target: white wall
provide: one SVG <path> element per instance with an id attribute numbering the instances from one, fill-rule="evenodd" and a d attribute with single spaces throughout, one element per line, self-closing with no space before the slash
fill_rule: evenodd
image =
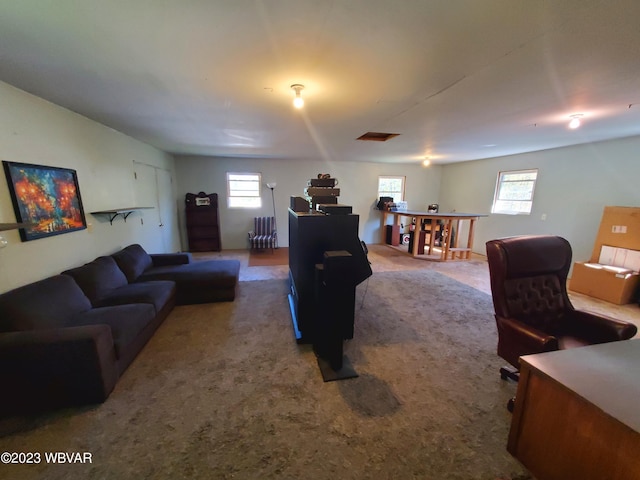
<path id="1" fill-rule="evenodd" d="M 640 206 L 640 137 L 629 138 L 483 160 L 447 165 L 443 167 L 440 202 L 442 211 L 462 211 L 490 214 L 498 171 L 539 168 L 531 216 L 490 215 L 479 220 L 475 236 L 474 251 L 485 255 L 485 242 L 494 238 L 525 234 L 551 234 L 563 236 L 571 243 L 575 260 L 585 260 L 590 258 L 604 206 Z"/>
<path id="2" fill-rule="evenodd" d="M 139 206 L 136 181 L 134 177 L 134 162 L 163 169 L 175 176 L 172 156 L 88 119 L 4 83 L 0 83 L 0 160 L 63 167 L 76 170 L 86 218 L 89 229 L 21 243 L 18 230 L 0 232 L 10 244 L 0 251 L 0 292 L 37 280 L 92 260 L 97 256 L 110 253 L 131 243 L 139 243 L 155 254 L 163 243 L 158 242 L 158 229 L 155 210 L 137 212 L 131 215 L 126 223 L 119 217 L 110 225 L 107 217 L 93 216 L 88 212 L 111 208 Z M 12 223 L 16 221 L 7 182 L 3 179 L 0 183 L 0 223 Z M 175 251 L 180 249 L 177 238 L 167 250 Z M 176 193 L 166 192 L 173 199 Z"/>
<path id="3" fill-rule="evenodd" d="M 547 233 L 562 235 L 572 243 L 576 261 L 590 256 L 603 209 L 605 205 L 640 206 L 639 180 L 640 176 L 640 137 L 631 138 L 443 166 L 395 165 L 343 161 L 335 162 L 271 159 L 245 159 L 185 156 L 175 158 L 127 136 L 39 98 L 0 82 L 0 160 L 73 168 L 77 171 L 88 229 L 29 242 L 21 242 L 17 231 L 1 232 L 10 244 L 0 251 L 0 292 L 76 266 L 135 242 L 154 252 L 187 249 L 184 221 L 184 194 L 202 191 L 219 193 L 223 249 L 247 248 L 246 236 L 255 215 L 272 215 L 271 191 L 265 188 L 261 210 L 229 210 L 226 206 L 226 172 L 260 172 L 264 183 L 276 181 L 275 197 L 281 246 L 288 246 L 287 211 L 290 196 L 302 196 L 308 180 L 320 173 L 329 173 L 338 180 L 341 190 L 340 203 L 351 205 L 360 218 L 360 237 L 368 243 L 380 243 L 380 213 L 373 208 L 377 200 L 378 175 L 403 175 L 407 177 L 406 196 L 410 209 L 422 210 L 430 203 L 440 203 L 441 211 L 475 212 L 489 214 L 498 172 L 503 170 L 539 168 L 532 215 L 528 216 L 489 215 L 478 222 L 473 251 L 484 254 L 484 244 L 488 239 L 511 235 Z M 158 228 L 159 212 L 154 209 L 136 212 L 125 222 L 119 217 L 111 226 L 105 217 L 90 215 L 92 211 L 153 203 L 153 194 L 133 176 L 135 171 L 142 178 L 167 181 L 167 175 L 175 180 L 169 192 L 165 187 L 158 193 L 165 201 L 168 194 L 175 209 L 168 218 L 161 219 L 171 232 L 167 241 L 160 241 Z M 6 180 L 0 183 L 0 224 L 16 221 Z"/>
<path id="4" fill-rule="evenodd" d="M 378 199 L 378 175 L 406 175 L 406 198 L 410 209 L 424 210 L 429 203 L 437 202 L 440 192 L 441 167 L 424 167 L 416 165 L 394 165 L 343 161 L 330 163 L 318 161 L 264 159 L 244 159 L 215 157 L 177 156 L 176 162 L 178 201 L 182 202 L 180 226 L 184 250 L 188 249 L 184 218 L 184 194 L 189 193 L 218 193 L 220 206 L 220 223 L 223 249 L 247 249 L 247 233 L 252 227 L 254 217 L 273 215 L 273 205 L 270 190 L 263 186 L 262 205 L 261 210 L 228 209 L 226 205 L 226 172 L 261 172 L 263 184 L 277 182 L 274 193 L 276 203 L 279 246 L 288 246 L 288 222 L 287 213 L 291 196 L 303 196 L 308 180 L 316 177 L 318 173 L 329 173 L 339 181 L 340 195 L 337 202 L 353 206 L 353 213 L 360 215 L 359 234 L 361 239 L 368 243 L 381 243 L 381 224 L 380 213 L 374 209 Z"/>

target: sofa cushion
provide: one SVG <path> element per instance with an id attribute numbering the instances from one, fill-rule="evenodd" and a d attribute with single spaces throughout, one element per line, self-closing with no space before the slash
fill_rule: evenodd
<path id="1" fill-rule="evenodd" d="M 139 277 L 138 281 L 159 280 L 171 279 L 176 282 L 176 303 L 180 305 L 234 300 L 239 276 L 240 264 L 239 260 L 211 260 L 209 261 L 199 261 L 189 264 L 149 268 Z"/>
<path id="2" fill-rule="evenodd" d="M 95 302 L 94 306 L 98 307 L 136 303 L 148 303 L 154 306 L 156 313 L 160 311 L 169 302 L 175 294 L 175 282 L 171 281 L 150 281 L 128 284 L 112 290 Z"/>
<path id="3" fill-rule="evenodd" d="M 188 264 L 180 265 L 157 267 L 152 268 L 146 271 L 140 276 L 139 281 L 156 280 L 174 280 L 178 285 L 178 289 L 182 286 L 187 286 L 187 288 L 222 288 L 235 286 L 237 282 L 241 263 L 237 260 L 210 260 L 208 261 L 200 261 Z"/>
<path id="4" fill-rule="evenodd" d="M 129 345 L 134 342 L 136 338 L 155 318 L 155 309 L 151 304 L 145 303 L 138 303 L 136 304 L 121 305 L 98 308 L 94 308 L 88 311 L 78 314 L 71 319 L 67 326 L 94 325 L 107 324 L 111 329 L 116 355 L 119 359 L 122 352 L 126 350 Z"/>
<path id="5" fill-rule="evenodd" d="M 108 295 L 110 291 L 127 284 L 127 278 L 112 257 L 108 256 L 102 256 L 95 259 L 95 260 L 80 267 L 64 271 L 63 274 L 72 276 L 77 283 L 95 307 L 100 299 Z"/>
<path id="6" fill-rule="evenodd" d="M 130 283 L 135 281 L 142 273 L 153 265 L 153 261 L 149 254 L 138 244 L 132 244 L 117 252 L 112 255 L 121 271 L 123 272 Z"/>
<path id="7" fill-rule="evenodd" d="M 178 253 L 154 254 L 150 254 L 154 267 L 170 265 L 187 264 L 192 262 L 192 256 L 190 252 L 176 252 Z"/>
<path id="8" fill-rule="evenodd" d="M 56 275 L 15 289 L 4 293 L 0 297 L 0 331 L 4 332 L 13 331 L 20 331 L 61 327 L 67 325 L 70 317 L 91 309 L 90 301 L 72 277 L 67 275 Z"/>

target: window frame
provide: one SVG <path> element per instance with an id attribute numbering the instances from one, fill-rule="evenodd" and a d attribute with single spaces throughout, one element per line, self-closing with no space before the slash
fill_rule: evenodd
<path id="1" fill-rule="evenodd" d="M 536 186 L 538 178 L 539 169 L 535 168 L 529 168 L 531 169 L 507 170 L 498 172 L 491 210 L 491 214 L 508 215 L 531 215 Z M 531 180 L 516 180 L 520 182 L 527 181 L 532 183 L 529 194 L 529 200 L 513 199 L 509 199 L 499 198 L 503 184 L 508 183 L 504 180 L 504 176 L 516 174 L 530 174 L 535 172 L 535 177 Z M 519 202 L 520 204 L 529 203 L 529 211 L 517 210 L 497 209 L 497 202 L 508 202 Z"/>
<path id="2" fill-rule="evenodd" d="M 227 207 L 230 209 L 257 209 L 262 208 L 262 175 L 258 172 L 226 172 L 227 194 Z M 238 192 L 249 191 L 255 191 L 253 190 L 236 190 L 232 188 L 231 183 L 233 181 L 257 182 L 257 195 L 247 195 L 245 196 L 237 194 Z M 232 205 L 232 198 L 257 199 L 257 205 Z M 257 176 L 257 180 L 253 179 L 244 179 L 246 180 L 231 177 L 234 176 L 251 177 Z M 234 191 L 236 194 L 232 195 Z"/>
<path id="3" fill-rule="evenodd" d="M 378 175 L 378 198 L 385 196 L 389 196 L 394 198 L 394 202 L 400 201 L 404 201 L 405 197 L 406 180 L 406 176 L 394 175 Z M 381 179 L 386 179 L 401 180 L 402 184 L 400 192 L 388 191 L 384 191 L 380 190 L 380 183 Z M 400 195 L 400 200 L 396 200 L 393 194 L 398 192 Z"/>

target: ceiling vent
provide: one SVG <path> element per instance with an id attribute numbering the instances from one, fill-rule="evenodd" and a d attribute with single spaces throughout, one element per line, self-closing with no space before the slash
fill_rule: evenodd
<path id="1" fill-rule="evenodd" d="M 357 140 L 368 141 L 384 142 L 401 134 L 374 132 L 368 132 L 357 138 Z"/>

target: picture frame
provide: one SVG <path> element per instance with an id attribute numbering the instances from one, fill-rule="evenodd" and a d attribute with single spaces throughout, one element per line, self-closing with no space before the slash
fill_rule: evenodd
<path id="1" fill-rule="evenodd" d="M 15 213 L 18 223 L 26 223 L 32 225 L 19 230 L 21 238 L 23 242 L 86 229 L 86 223 L 76 171 L 72 169 L 6 161 L 2 161 Z"/>

